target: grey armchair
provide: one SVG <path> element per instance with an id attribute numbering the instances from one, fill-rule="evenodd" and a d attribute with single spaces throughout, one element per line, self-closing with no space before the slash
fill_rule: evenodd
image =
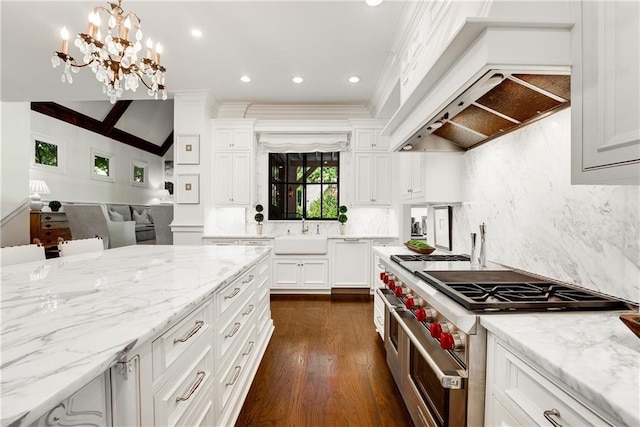
<path id="1" fill-rule="evenodd" d="M 173 245 L 173 234 L 171 230 L 170 225 L 174 217 L 174 205 L 150 205 L 151 215 L 153 217 L 155 232 L 156 244 L 161 245 Z"/>
<path id="2" fill-rule="evenodd" d="M 110 220 L 106 208 L 105 204 L 65 204 L 63 205 L 71 231 L 72 239 L 83 239 L 96 237 L 96 235 L 102 237 L 105 249 L 131 245 L 136 245 L 135 228 L 135 222 L 131 221 L 115 222 Z"/>

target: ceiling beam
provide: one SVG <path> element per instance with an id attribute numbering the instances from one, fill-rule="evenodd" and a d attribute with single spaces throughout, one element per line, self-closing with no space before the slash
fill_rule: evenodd
<path id="1" fill-rule="evenodd" d="M 109 138 L 133 147 L 158 156 L 163 156 L 169 147 L 165 147 L 167 140 L 160 146 L 116 128 L 115 125 L 122 115 L 130 105 L 131 101 L 119 101 L 108 114 L 103 122 L 53 102 L 31 102 L 31 110 L 82 128 Z M 172 141 L 173 131 L 167 139 Z"/>
<path id="2" fill-rule="evenodd" d="M 164 156 L 169 149 L 173 144 L 173 131 L 172 131 L 161 146 L 161 156 Z"/>

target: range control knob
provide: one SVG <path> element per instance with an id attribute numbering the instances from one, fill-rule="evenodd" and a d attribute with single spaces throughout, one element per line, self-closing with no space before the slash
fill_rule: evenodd
<path id="1" fill-rule="evenodd" d="M 458 333 L 442 333 L 440 337 L 440 344 L 442 349 L 447 350 L 459 350 L 463 348 L 463 343 L 461 338 Z"/>
<path id="2" fill-rule="evenodd" d="M 430 333 L 433 338 L 440 338 L 440 337 L 442 333 L 442 325 L 439 323 L 432 323 L 430 326 Z"/>
<path id="3" fill-rule="evenodd" d="M 414 300 L 413 296 L 407 296 L 407 297 L 405 300 L 405 305 L 407 309 L 413 309 L 415 306 L 415 298 Z"/>
<path id="4" fill-rule="evenodd" d="M 402 287 L 401 286 L 397 286 L 394 291 L 396 297 L 402 297 L 404 293 L 404 291 Z"/>
<path id="5" fill-rule="evenodd" d="M 423 322 L 432 322 L 435 318 L 435 310 L 431 308 L 418 308 L 416 311 L 416 317 L 418 321 Z"/>
<path id="6" fill-rule="evenodd" d="M 386 277 L 386 271 L 381 271 L 380 274 L 380 280 L 384 282 Z"/>
<path id="7" fill-rule="evenodd" d="M 383 272 L 384 275 L 382 279 L 385 284 L 388 284 L 389 278 L 390 280 L 389 274 L 385 272 L 384 274 Z"/>
<path id="8" fill-rule="evenodd" d="M 394 280 L 389 280 L 387 285 L 390 290 L 394 290 L 396 289 L 396 285 Z"/>

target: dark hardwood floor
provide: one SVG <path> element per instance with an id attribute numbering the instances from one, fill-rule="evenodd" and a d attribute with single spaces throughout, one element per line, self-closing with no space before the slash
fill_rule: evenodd
<path id="1" fill-rule="evenodd" d="M 243 426 L 414 426 L 387 366 L 382 342 L 373 325 L 373 303 L 368 296 L 271 296 L 271 307 L 275 330 L 236 424 Z"/>

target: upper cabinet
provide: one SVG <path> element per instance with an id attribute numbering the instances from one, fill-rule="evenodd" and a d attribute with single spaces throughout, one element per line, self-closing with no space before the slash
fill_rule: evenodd
<path id="1" fill-rule="evenodd" d="M 215 205 L 220 206 L 230 205 L 243 206 L 249 206 L 252 202 L 252 191 L 255 183 L 253 150 L 254 146 L 254 120 L 212 120 L 213 126 L 212 132 L 213 138 L 213 200 Z"/>
<path id="2" fill-rule="evenodd" d="M 575 3 L 576 23 L 572 33 L 572 40 L 574 63 L 572 71 L 572 184 L 640 184 L 640 1 L 584 1 Z"/>
<path id="3" fill-rule="evenodd" d="M 399 160 L 398 171 L 400 178 L 400 197 L 401 203 L 408 204 L 431 203 L 452 203 L 462 201 L 463 157 L 461 153 L 443 153 L 429 152 L 427 153 L 400 153 L 396 154 Z"/>
<path id="4" fill-rule="evenodd" d="M 354 184 L 354 195 L 353 202 L 357 205 L 371 205 L 386 206 L 391 203 L 391 153 L 389 153 L 389 138 L 380 136 L 382 126 L 375 126 L 371 123 L 364 123 L 360 126 L 354 125 L 352 142 L 353 150 L 354 172 L 353 178 Z"/>
<path id="5" fill-rule="evenodd" d="M 355 151 L 389 151 L 389 137 L 380 136 L 381 128 L 365 129 L 355 128 L 353 134 L 353 143 Z"/>

